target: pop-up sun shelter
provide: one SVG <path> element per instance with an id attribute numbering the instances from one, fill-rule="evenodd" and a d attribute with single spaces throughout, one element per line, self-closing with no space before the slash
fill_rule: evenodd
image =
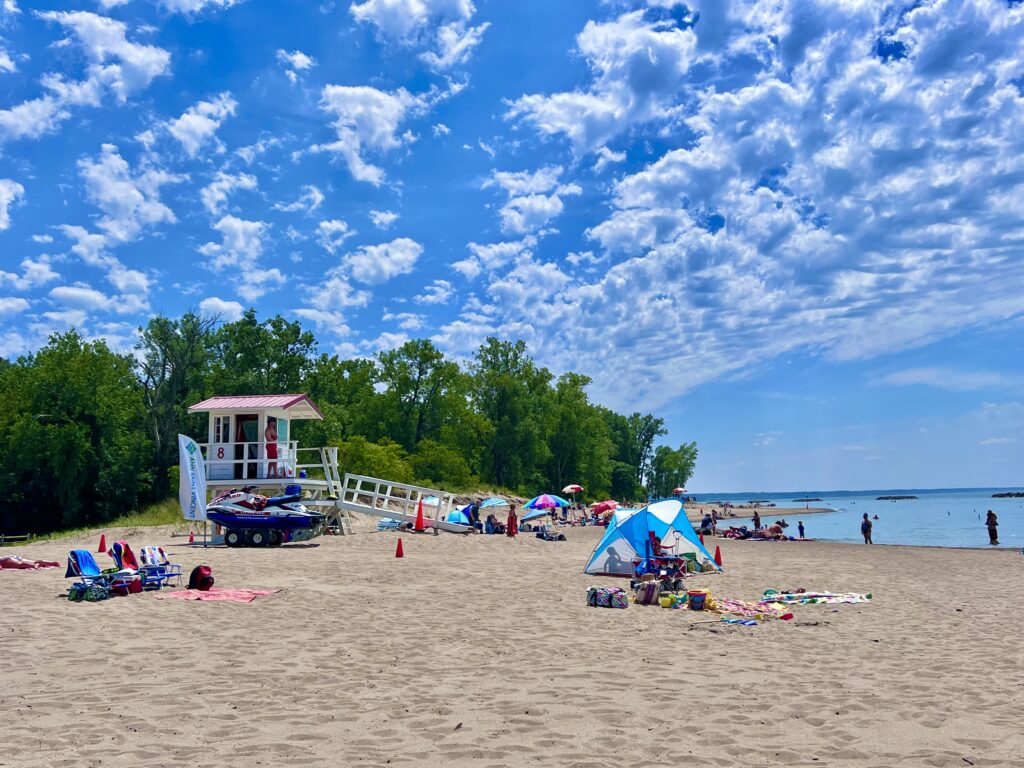
<path id="1" fill-rule="evenodd" d="M 698 562 L 715 562 L 712 557 L 701 543 L 686 515 L 682 502 L 677 499 L 668 499 L 656 502 L 638 510 L 618 510 L 610 522 L 607 530 L 595 549 L 584 570 L 588 574 L 601 575 L 631 576 L 633 572 L 633 559 L 650 557 L 650 533 L 654 534 L 671 553 L 680 556 L 688 552 L 695 553 Z"/>

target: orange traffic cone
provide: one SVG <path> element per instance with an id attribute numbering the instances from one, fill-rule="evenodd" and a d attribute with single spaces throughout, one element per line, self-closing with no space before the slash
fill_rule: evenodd
<path id="1" fill-rule="evenodd" d="M 704 546 L 705 543 L 703 533 L 699 533 L 699 539 L 702 546 Z"/>
<path id="2" fill-rule="evenodd" d="M 399 538 L 397 544 L 395 555 L 396 558 L 404 558 L 404 552 L 402 540 L 403 539 Z"/>
<path id="3" fill-rule="evenodd" d="M 421 532 L 425 530 L 423 507 L 422 499 L 420 499 L 418 505 L 417 513 L 414 530 L 418 532 Z"/>
<path id="4" fill-rule="evenodd" d="M 716 550 L 714 554 L 714 560 L 716 564 L 720 567 L 722 567 L 722 559 L 721 555 L 720 546 L 716 545 Z"/>
<path id="5" fill-rule="evenodd" d="M 190 529 L 189 537 L 188 541 L 189 545 L 194 543 L 194 532 Z"/>
<path id="6" fill-rule="evenodd" d="M 97 552 L 100 553 L 104 553 L 108 550 L 105 541 L 105 534 L 101 534 L 101 536 L 98 547 Z"/>

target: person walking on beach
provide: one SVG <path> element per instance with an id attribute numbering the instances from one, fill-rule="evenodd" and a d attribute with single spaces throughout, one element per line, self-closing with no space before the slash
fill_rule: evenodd
<path id="1" fill-rule="evenodd" d="M 761 526 L 761 519 L 758 511 L 755 511 L 752 519 L 754 528 L 755 531 L 760 530 Z"/>
<path id="2" fill-rule="evenodd" d="M 514 504 L 510 506 L 510 510 L 507 518 L 506 529 L 506 535 L 510 538 L 514 538 L 518 532 L 518 517 L 516 511 L 516 507 Z"/>
<path id="3" fill-rule="evenodd" d="M 990 545 L 999 545 L 997 528 L 998 526 L 998 520 L 996 515 L 992 510 L 988 510 L 985 523 L 988 530 L 990 541 Z"/>
<path id="4" fill-rule="evenodd" d="M 872 529 L 873 525 L 867 513 L 864 513 L 861 525 L 861 532 L 864 538 L 864 544 L 873 544 L 872 537 Z"/>

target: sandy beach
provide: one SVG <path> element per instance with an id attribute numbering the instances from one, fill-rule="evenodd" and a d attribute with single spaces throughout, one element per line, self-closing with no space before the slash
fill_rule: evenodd
<path id="1" fill-rule="evenodd" d="M 795 607 L 795 621 L 728 627 L 703 614 L 632 605 L 626 610 L 588 608 L 584 592 L 590 583 L 619 584 L 580 573 L 601 530 L 570 529 L 567 543 L 545 543 L 531 537 L 405 535 L 405 560 L 394 559 L 395 533 L 320 538 L 306 546 L 239 550 L 190 548 L 166 532 L 131 536 L 132 543 L 163 543 L 185 567 L 211 564 L 218 586 L 281 588 L 283 592 L 248 604 L 193 603 L 139 595 L 92 604 L 67 602 L 62 571 L 0 572 L 0 604 L 5 609 L 0 659 L 0 766 L 175 766 L 394 765 L 611 767 L 665 765 L 991 766 L 1024 764 L 1024 692 L 1020 680 L 1024 561 L 1019 553 L 810 543 L 720 542 L 727 571 L 691 580 L 718 595 L 753 600 L 767 587 L 872 592 L 876 600 L 867 605 Z M 72 545 L 95 549 L 95 539 L 2 549 L 0 553 L 63 560 Z"/>

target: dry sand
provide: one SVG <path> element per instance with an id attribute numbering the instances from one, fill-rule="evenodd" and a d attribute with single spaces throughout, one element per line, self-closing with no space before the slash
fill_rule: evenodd
<path id="1" fill-rule="evenodd" d="M 135 536 L 132 543 L 163 543 L 186 568 L 208 562 L 220 586 L 282 588 L 284 592 L 249 604 L 194 603 L 137 595 L 90 605 L 65 601 L 63 571 L 0 573 L 0 766 L 447 766 L 577 766 L 581 768 L 677 765 L 952 766 L 1024 765 L 1022 654 L 1024 558 L 1012 551 L 964 551 L 809 543 L 721 542 L 727 573 L 692 579 L 719 595 L 753 599 L 766 587 L 874 592 L 871 605 L 796 607 L 796 620 L 746 628 L 709 623 L 710 615 L 631 605 L 627 610 L 587 608 L 584 592 L 596 580 L 579 572 L 600 531 L 570 528 L 568 543 L 545 543 L 529 537 L 405 535 L 405 560 L 394 559 L 395 533 L 354 535 L 265 550 L 195 549 L 165 535 Z M 0 551 L 63 560 L 70 545 L 62 541 Z"/>

